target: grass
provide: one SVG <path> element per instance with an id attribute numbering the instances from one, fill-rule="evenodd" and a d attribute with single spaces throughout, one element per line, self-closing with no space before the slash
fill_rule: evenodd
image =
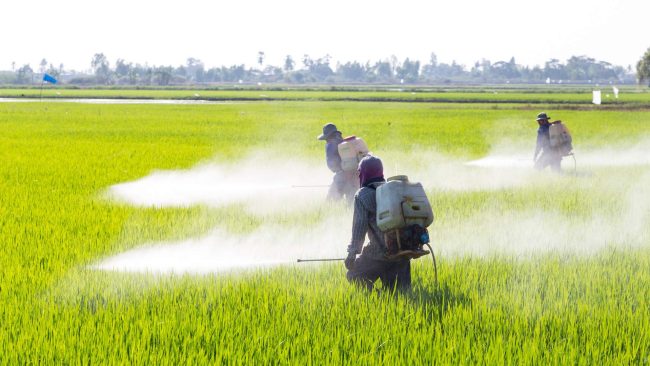
<path id="1" fill-rule="evenodd" d="M 44 98 L 53 99 L 76 98 L 120 98 L 143 99 L 177 99 L 181 100 L 244 101 L 276 100 L 295 101 L 299 100 L 314 101 L 379 101 L 455 103 L 502 103 L 535 104 L 545 103 L 575 105 L 590 105 L 592 101 L 592 90 L 602 90 L 602 104 L 619 107 L 627 105 L 647 108 L 650 104 L 650 91 L 646 88 L 622 87 L 619 98 L 615 98 L 609 86 L 564 87 L 552 86 L 510 87 L 496 86 L 492 88 L 469 88 L 453 87 L 447 88 L 402 86 L 377 88 L 379 89 L 332 87 L 332 91 L 319 88 L 305 90 L 288 87 L 281 88 L 255 87 L 248 86 L 235 89 L 200 89 L 192 90 L 168 88 L 164 89 L 72 89 L 57 87 L 47 87 L 42 92 L 36 88 L 13 89 L 9 88 L 0 89 L 0 97 L 17 98 Z"/>
<path id="2" fill-rule="evenodd" d="M 283 267 L 231 275 L 163 276 L 105 273 L 86 268 L 100 258 L 153 241 L 166 241 L 198 236 L 219 225 L 243 233 L 273 219 L 288 226 L 316 224 L 328 212 L 278 217 L 242 217 L 225 208 L 140 208 L 110 203 L 100 198 L 98 193 L 110 185 L 143 177 L 155 169 L 184 169 L 206 160 L 226 161 L 241 159 L 254 150 L 265 150 L 322 164 L 322 144 L 315 140 L 324 122 L 333 120 L 344 131 L 363 136 L 375 152 L 433 150 L 458 160 L 481 157 L 506 140 L 518 145 L 533 144 L 537 110 L 497 109 L 482 105 L 433 105 L 414 103 L 292 102 L 285 101 L 213 105 L 84 105 L 68 103 L 0 103 L 0 363 L 99 363 L 368 364 L 493 363 L 526 364 L 647 364 L 650 360 L 650 253 L 647 229 L 634 241 L 618 243 L 587 256 L 550 251 L 521 260 L 507 255 L 440 256 L 440 289 L 435 287 L 429 259 L 414 262 L 414 292 L 394 297 L 383 290 L 367 295 L 345 282 L 342 265 Z M 477 216 L 504 212 L 522 220 L 529 210 L 545 210 L 579 223 L 599 214 L 614 220 L 620 214 L 626 189 L 643 180 L 648 167 L 599 169 L 591 179 L 543 177 L 535 185 L 490 191 L 456 192 L 427 187 L 438 218 L 432 232 L 438 251 L 452 244 L 437 239 L 452 238 Z M 650 136 L 649 113 L 640 111 L 585 111 L 555 109 L 546 111 L 569 124 L 579 148 L 625 147 Z"/>

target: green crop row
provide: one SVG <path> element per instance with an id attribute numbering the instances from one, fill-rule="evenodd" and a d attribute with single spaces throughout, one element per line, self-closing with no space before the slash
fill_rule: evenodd
<path id="1" fill-rule="evenodd" d="M 323 143 L 315 139 L 325 121 L 335 122 L 344 133 L 362 136 L 377 155 L 385 157 L 386 166 L 401 167 L 392 157 L 431 160 L 433 174 L 447 162 L 460 162 L 479 158 L 506 144 L 531 155 L 536 135 L 535 110 L 414 103 L 284 102 L 200 105 L 89 105 L 70 103 L 0 103 L 0 364 L 138 363 L 143 364 L 535 364 L 645 364 L 650 362 L 650 235 L 644 184 L 648 176 L 648 165 L 581 167 L 582 177 L 540 175 L 524 184 L 494 189 L 452 190 L 432 184 L 426 187 L 436 214 L 432 238 L 439 262 L 439 287 L 434 282 L 430 257 L 413 262 L 413 292 L 394 296 L 385 288 L 368 294 L 347 283 L 342 265 L 292 265 L 227 274 L 183 275 L 128 274 L 98 271 L 88 267 L 103 258 L 153 242 L 167 242 L 202 236 L 217 226 L 243 235 L 270 222 L 287 227 L 309 227 L 332 215 L 350 215 L 346 208 L 325 206 L 317 212 L 249 215 L 236 206 L 159 208 L 130 206 L 105 200 L 101 193 L 111 185 L 138 179 L 156 170 L 188 169 L 203 161 L 237 162 L 258 151 L 285 159 L 295 159 L 323 166 Z M 621 152 L 650 137 L 650 111 L 585 111 L 552 109 L 545 112 L 568 123 L 577 151 Z M 557 232 L 568 243 L 585 247 L 585 251 L 537 250 L 531 255 L 482 252 L 480 245 L 510 240 L 518 226 L 543 227 L 548 216 L 566 225 Z M 536 239 L 533 234 L 517 243 L 524 248 Z"/>
<path id="2" fill-rule="evenodd" d="M 0 97 L 17 98 L 37 98 L 41 97 L 49 99 L 80 98 L 162 99 L 224 101 L 291 100 L 324 101 L 390 101 L 452 103 L 526 103 L 537 104 L 541 103 L 564 104 L 591 104 L 592 98 L 591 89 L 578 92 L 571 88 L 563 92 L 550 92 L 536 88 L 528 90 L 491 88 L 459 91 L 454 90 L 434 91 L 404 88 L 405 89 L 363 90 L 270 90 L 266 88 L 238 90 L 197 90 L 163 89 L 154 90 L 130 89 L 126 90 L 114 89 L 72 89 L 49 87 L 42 91 L 38 89 L 0 89 Z M 603 88 L 602 95 L 603 105 L 623 105 L 630 104 L 647 106 L 650 102 L 650 92 L 643 89 L 622 89 L 618 98 L 607 88 Z"/>

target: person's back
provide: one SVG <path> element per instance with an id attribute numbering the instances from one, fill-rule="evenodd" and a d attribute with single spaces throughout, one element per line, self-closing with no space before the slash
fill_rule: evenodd
<path id="1" fill-rule="evenodd" d="M 349 281 L 363 285 L 370 290 L 377 279 L 381 279 L 383 286 L 387 288 L 397 288 L 401 290 L 407 290 L 411 287 L 410 260 L 406 259 L 391 261 L 386 259 L 387 250 L 383 234 L 377 225 L 376 214 L 377 209 L 376 200 L 376 188 L 385 182 L 383 175 L 383 165 L 380 159 L 373 156 L 367 156 L 359 163 L 359 176 L 361 188 L 357 192 L 354 199 L 354 209 L 351 240 L 348 246 L 348 255 L 345 261 L 345 265 L 348 270 L 347 277 Z M 367 234 L 370 243 L 364 247 L 363 245 Z M 357 258 L 358 253 L 362 254 Z"/>
<path id="2" fill-rule="evenodd" d="M 370 243 L 363 249 L 370 251 L 375 259 L 382 259 L 387 250 L 383 234 L 377 225 L 376 214 L 376 191 L 377 187 L 383 184 L 383 180 L 367 184 L 359 189 L 356 194 L 354 200 L 354 210 L 351 242 L 348 251 L 353 250 L 357 252 L 361 252 L 366 234 Z"/>

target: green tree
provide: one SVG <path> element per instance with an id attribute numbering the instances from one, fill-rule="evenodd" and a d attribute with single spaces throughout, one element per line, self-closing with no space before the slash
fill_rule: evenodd
<path id="1" fill-rule="evenodd" d="M 260 51 L 258 52 L 257 61 L 260 66 L 260 70 L 262 68 L 264 61 L 265 57 L 265 53 L 262 51 Z"/>
<path id="2" fill-rule="evenodd" d="M 54 65 L 50 63 L 49 68 L 45 71 L 49 74 L 56 78 L 57 78 L 60 76 L 60 72 L 59 71 Z"/>
<path id="3" fill-rule="evenodd" d="M 26 84 L 32 82 L 33 76 L 33 71 L 29 64 L 26 64 L 17 70 L 17 76 L 16 82 L 19 84 Z"/>
<path id="4" fill-rule="evenodd" d="M 398 78 L 402 79 L 406 82 L 412 83 L 417 82 L 419 77 L 420 63 L 419 61 L 412 61 L 406 58 L 402 64 L 403 65 L 398 66 L 396 70 L 396 74 Z"/>
<path id="5" fill-rule="evenodd" d="M 636 66 L 637 72 L 637 78 L 639 83 L 646 81 L 650 81 L 650 48 L 648 48 L 642 58 L 638 62 Z"/>
<path id="6" fill-rule="evenodd" d="M 43 58 L 40 63 L 39 73 L 44 73 L 46 70 L 48 62 L 47 61 L 45 58 Z"/>
<path id="7" fill-rule="evenodd" d="M 346 81 L 353 81 L 358 82 L 363 80 L 366 74 L 366 70 L 365 70 L 363 65 L 355 61 L 356 62 L 348 62 L 344 64 L 338 66 L 337 73 Z"/>
<path id="8" fill-rule="evenodd" d="M 284 66 L 284 71 L 287 72 L 292 71 L 294 70 L 295 62 L 291 56 L 289 55 L 287 55 L 285 59 Z"/>
<path id="9" fill-rule="evenodd" d="M 430 55 L 430 59 L 429 63 L 423 66 L 422 70 L 422 74 L 425 78 L 432 79 L 436 76 L 436 69 L 438 64 L 437 57 L 435 53 L 431 53 Z"/>
<path id="10" fill-rule="evenodd" d="M 202 82 L 204 77 L 205 71 L 203 62 L 201 60 L 191 57 L 187 59 L 186 65 L 187 75 L 190 80 L 196 82 Z"/>
<path id="11" fill-rule="evenodd" d="M 173 68 L 170 66 L 163 66 L 155 68 L 154 73 L 154 79 L 157 84 L 163 86 L 169 85 L 170 81 L 171 81 Z"/>
<path id="12" fill-rule="evenodd" d="M 373 68 L 374 73 L 380 81 L 385 82 L 391 82 L 394 76 L 393 69 L 390 62 L 386 60 L 387 61 L 380 61 L 376 62 Z"/>
<path id="13" fill-rule="evenodd" d="M 543 70 L 545 76 L 551 79 L 556 80 L 567 80 L 568 76 L 565 65 L 564 65 L 557 59 L 551 59 L 546 62 Z"/>
<path id="14" fill-rule="evenodd" d="M 91 62 L 91 66 L 94 72 L 97 82 L 101 84 L 107 84 L 110 82 L 111 72 L 108 60 L 103 53 L 98 53 L 93 56 L 93 58 Z"/>
<path id="15" fill-rule="evenodd" d="M 303 54 L 302 62 L 305 68 L 309 69 L 314 63 L 314 62 L 311 57 L 307 54 L 305 54 L 304 56 Z"/>
<path id="16" fill-rule="evenodd" d="M 115 74 L 120 78 L 126 77 L 132 67 L 132 63 L 126 63 L 124 59 L 119 59 L 116 61 L 115 68 Z"/>

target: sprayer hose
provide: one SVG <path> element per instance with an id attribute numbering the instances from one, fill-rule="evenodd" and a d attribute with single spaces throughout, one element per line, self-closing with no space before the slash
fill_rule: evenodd
<path id="1" fill-rule="evenodd" d="M 435 256 L 432 247 L 428 244 L 430 243 L 425 243 L 425 244 L 429 249 L 432 257 L 434 269 L 434 277 L 436 285 L 438 284 L 437 266 L 436 263 Z"/>

